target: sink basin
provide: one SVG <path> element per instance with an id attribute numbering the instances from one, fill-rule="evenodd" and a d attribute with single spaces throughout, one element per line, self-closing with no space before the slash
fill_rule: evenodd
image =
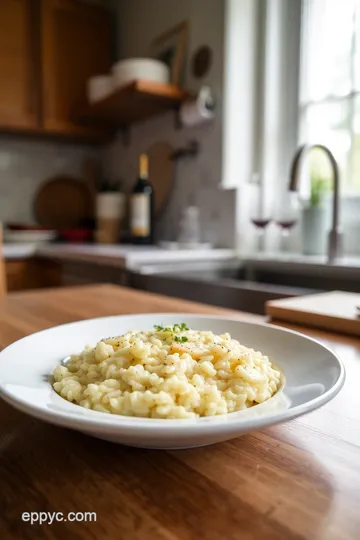
<path id="1" fill-rule="evenodd" d="M 160 265 L 143 267 L 139 272 L 133 272 L 129 279 L 130 286 L 148 291 L 166 295 L 257 314 L 265 314 L 265 301 L 320 292 L 312 287 L 301 287 L 293 285 L 285 285 L 280 282 L 276 283 L 265 282 L 249 279 L 247 267 L 236 260 L 225 262 L 203 261 L 195 263 L 171 265 Z"/>
<path id="2" fill-rule="evenodd" d="M 290 287 L 296 287 L 330 291 L 333 290 L 341 290 L 351 292 L 360 292 L 359 269 L 351 266 L 320 265 L 306 264 L 299 264 L 295 261 L 268 261 L 250 260 L 243 263 L 246 277 L 256 282 L 275 284 L 279 284 Z"/>

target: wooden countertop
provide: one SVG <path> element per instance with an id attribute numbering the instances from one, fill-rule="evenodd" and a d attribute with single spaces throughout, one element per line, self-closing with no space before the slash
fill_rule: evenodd
<path id="1" fill-rule="evenodd" d="M 308 334 L 315 336 L 339 353 L 345 364 L 348 375 L 344 388 L 336 398 L 321 409 L 287 423 L 247 435 L 225 443 L 198 449 L 171 452 L 143 450 L 123 447 L 37 421 L 0 402 L 0 537 L 9 540 L 45 539 L 90 540 L 116 539 L 143 540 L 258 540 L 333 540 L 356 540 L 360 534 L 360 339 L 302 330 Z M 259 317 L 116 287 L 106 285 L 11 294 L 0 305 L 0 343 L 2 347 L 32 332 L 66 322 L 111 314 L 169 311 L 228 313 L 243 319 L 261 321 Z M 96 522 L 58 522 L 40 525 L 21 521 L 22 512 L 97 512 Z"/>

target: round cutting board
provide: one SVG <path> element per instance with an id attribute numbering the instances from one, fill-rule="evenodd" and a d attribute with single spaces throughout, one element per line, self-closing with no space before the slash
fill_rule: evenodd
<path id="1" fill-rule="evenodd" d="M 39 189 L 35 197 L 34 206 L 35 217 L 40 225 L 56 229 L 61 228 L 67 228 L 83 226 L 90 217 L 91 219 L 93 202 L 91 193 L 87 186 L 81 180 L 67 176 L 58 176 L 44 183 Z"/>
<path id="2" fill-rule="evenodd" d="M 157 217 L 162 213 L 170 197 L 172 189 L 173 183 L 174 163 L 171 159 L 171 155 L 175 149 L 167 142 L 156 142 L 148 148 L 149 170 L 149 180 L 154 189 L 154 210 Z"/>

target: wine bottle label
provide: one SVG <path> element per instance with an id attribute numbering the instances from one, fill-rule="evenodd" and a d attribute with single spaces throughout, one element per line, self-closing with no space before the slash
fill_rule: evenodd
<path id="1" fill-rule="evenodd" d="M 132 236 L 142 237 L 146 237 L 150 235 L 150 199 L 149 195 L 145 194 L 134 194 L 131 198 L 131 232 Z"/>

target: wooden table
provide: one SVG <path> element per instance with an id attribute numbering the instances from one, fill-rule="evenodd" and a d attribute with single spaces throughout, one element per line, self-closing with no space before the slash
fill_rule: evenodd
<path id="1" fill-rule="evenodd" d="M 335 399 L 321 409 L 298 419 L 217 445 L 198 449 L 171 452 L 143 450 L 123 447 L 40 422 L 14 410 L 3 401 L 0 405 L 0 538 L 6 540 L 60 539 L 73 540 L 94 539 L 195 540 L 270 539 L 357 540 L 360 536 L 360 340 L 305 330 L 307 334 L 316 335 L 342 357 L 348 371 L 345 387 Z M 225 310 L 111 286 L 100 286 L 40 291 L 10 295 L 0 304 L 0 345 L 4 346 L 32 332 L 61 323 L 104 315 L 158 311 L 181 311 L 225 314 Z M 22 512 L 96 512 L 96 522 L 57 522 L 40 525 L 21 521 Z M 236 317 L 259 321 L 260 317 L 233 312 Z"/>

